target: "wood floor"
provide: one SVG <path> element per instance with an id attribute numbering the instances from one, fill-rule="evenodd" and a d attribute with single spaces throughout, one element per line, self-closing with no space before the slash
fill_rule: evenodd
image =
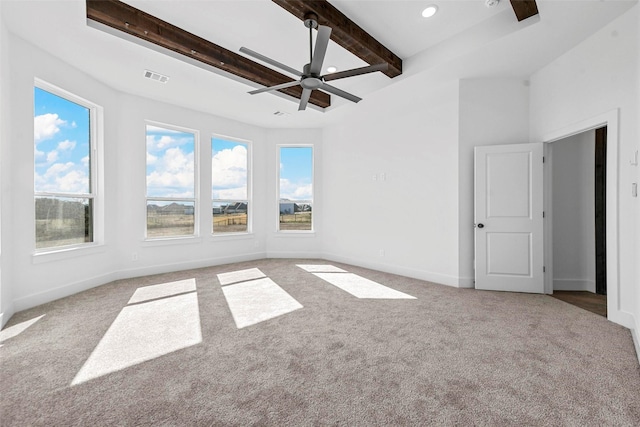
<path id="1" fill-rule="evenodd" d="M 599 315 L 606 317 L 607 315 L 607 296 L 584 291 L 554 291 L 552 295 L 553 297 L 584 309 Z"/>

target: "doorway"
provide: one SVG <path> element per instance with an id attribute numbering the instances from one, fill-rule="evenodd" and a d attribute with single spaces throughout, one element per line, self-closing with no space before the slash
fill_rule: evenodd
<path id="1" fill-rule="evenodd" d="M 553 233 L 553 268 L 552 284 L 553 296 L 564 301 L 600 315 L 607 317 L 606 212 L 607 125 L 558 140 L 550 145 L 552 182 L 551 189 L 552 194 L 551 213 Z"/>

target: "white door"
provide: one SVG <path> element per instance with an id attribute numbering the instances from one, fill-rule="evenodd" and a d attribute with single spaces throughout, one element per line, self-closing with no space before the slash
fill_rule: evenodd
<path id="1" fill-rule="evenodd" d="M 475 147 L 475 289 L 537 293 L 544 293 L 543 257 L 544 253 L 543 234 L 543 144 L 539 143 Z"/>

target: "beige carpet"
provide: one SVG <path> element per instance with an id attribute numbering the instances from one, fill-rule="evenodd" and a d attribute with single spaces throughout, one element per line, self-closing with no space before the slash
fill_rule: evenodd
<path id="1" fill-rule="evenodd" d="M 1 426 L 136 425 L 240 425 L 333 425 L 356 426 L 389 425 L 488 425 L 640 426 L 640 370 L 629 331 L 599 316 L 547 296 L 462 290 L 336 263 L 332 265 L 416 299 L 359 299 L 295 265 L 330 264 L 326 261 L 277 259 L 234 264 L 119 281 L 16 314 L 0 335 L 0 418 Z M 223 290 L 217 274 L 257 269 L 303 306 L 294 311 L 238 329 Z"/>

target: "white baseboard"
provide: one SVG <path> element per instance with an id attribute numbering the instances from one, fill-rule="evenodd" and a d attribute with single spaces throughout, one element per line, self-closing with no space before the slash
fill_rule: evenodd
<path id="1" fill-rule="evenodd" d="M 595 282 L 593 281 L 582 279 L 559 279 L 553 278 L 553 290 L 562 291 L 582 291 L 595 292 Z"/>
<path id="2" fill-rule="evenodd" d="M 42 292 L 36 293 L 13 300 L 13 307 L 16 312 L 24 310 L 62 298 L 99 286 L 109 283 L 116 280 L 132 278 L 153 274 L 158 274 L 232 263 L 262 259 L 266 256 L 263 252 L 258 253 L 211 259 L 204 259 L 179 263 L 140 267 L 139 268 L 120 270 L 93 277 Z"/>
<path id="3" fill-rule="evenodd" d="M 639 365 L 640 363 L 640 325 L 636 320 L 635 324 L 635 328 L 630 328 L 631 332 L 633 341 L 635 347 L 636 355 L 638 359 Z"/>
<path id="4" fill-rule="evenodd" d="M 14 308 L 14 304 L 13 303 L 6 307 L 4 312 L 0 313 L 0 329 L 2 329 L 5 325 L 11 318 L 15 312 Z"/>
<path id="5" fill-rule="evenodd" d="M 325 253 L 320 258 L 352 265 L 367 268 L 417 279 L 439 284 L 455 287 L 461 287 L 459 278 L 454 276 L 445 275 L 437 273 L 405 267 L 359 259 L 351 258 L 338 255 Z"/>
<path id="6" fill-rule="evenodd" d="M 458 280 L 458 287 L 461 288 L 474 289 L 475 287 L 475 278 L 473 277 L 459 277 Z"/>
<path id="7" fill-rule="evenodd" d="M 286 251 L 271 251 L 266 253 L 266 258 L 281 258 L 304 259 L 322 259 L 323 257 L 321 253 L 317 252 L 308 252 L 290 251 L 292 252 Z"/>

